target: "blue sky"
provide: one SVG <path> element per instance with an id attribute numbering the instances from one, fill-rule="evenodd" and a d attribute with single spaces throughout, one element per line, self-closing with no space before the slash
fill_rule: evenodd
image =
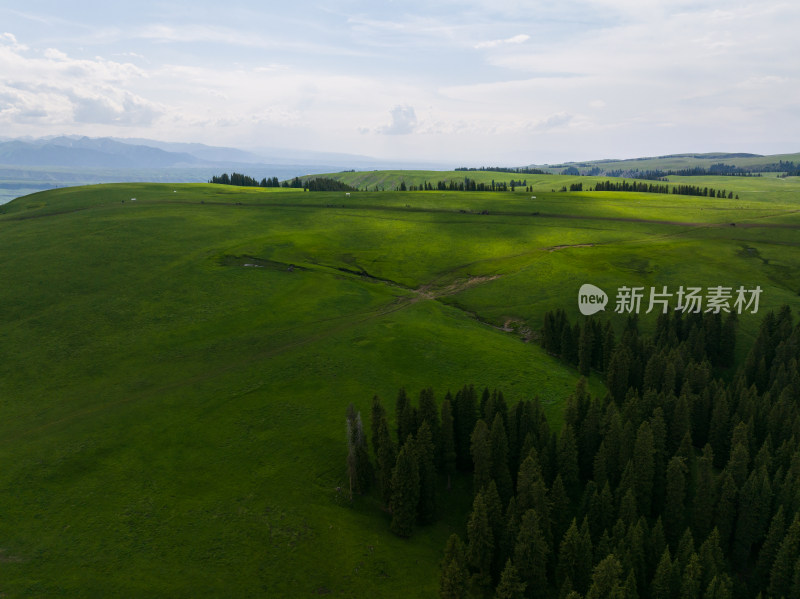
<path id="1" fill-rule="evenodd" d="M 362 154 L 391 159 L 508 165 L 707 151 L 800 152 L 800 35 L 800 3 L 769 0 L 748 1 L 618 0 L 553 1 L 335 2 L 159 2 L 29 1 L 5 0 L 0 8 L 0 137 L 70 134 L 148 138 L 253 148 L 269 146 Z"/>

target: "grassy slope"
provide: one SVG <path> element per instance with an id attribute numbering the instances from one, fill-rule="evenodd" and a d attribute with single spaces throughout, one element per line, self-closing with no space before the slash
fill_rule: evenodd
<path id="1" fill-rule="evenodd" d="M 397 244 L 410 243 L 434 227 L 427 212 L 418 220 L 352 209 L 341 215 L 313 207 L 285 207 L 287 200 L 316 202 L 326 197 L 207 186 L 138 185 L 55 190 L 13 202 L 0 218 L 3 271 L 0 365 L 0 490 L 1 591 L 10 596 L 209 596 L 306 595 L 324 588 L 349 596 L 435 595 L 437 559 L 447 535 L 462 524 L 458 513 L 407 543 L 389 535 L 387 517 L 369 500 L 355 510 L 338 503 L 335 488 L 344 484 L 343 407 L 353 400 L 366 416 L 373 393 L 384 396 L 390 409 L 398 387 L 405 384 L 412 393 L 431 384 L 440 392 L 473 381 L 504 389 L 510 399 L 540 394 L 556 416 L 576 377 L 539 350 L 435 301 L 421 299 L 404 286 L 374 281 L 335 269 L 382 265 L 377 274 L 416 285 L 441 275 L 427 263 L 392 255 L 387 246 L 373 259 L 387 229 L 397 228 Z M 243 267 L 251 258 L 225 260 L 224 256 L 258 256 L 265 268 Z M 425 249 L 409 246 L 409 257 L 423 256 Z M 444 255 L 441 269 L 461 259 Z M 288 273 L 287 263 L 303 267 Z M 444 244 L 427 251 L 445 252 Z"/>
<path id="2" fill-rule="evenodd" d="M 560 167 L 568 165 L 595 166 L 608 169 L 638 169 L 642 170 L 671 169 L 679 169 L 699 167 L 708 168 L 711 164 L 722 163 L 743 167 L 771 164 L 783 161 L 800 162 L 800 153 L 758 156 L 733 156 L 722 153 L 702 154 L 676 155 L 618 160 L 600 160 L 576 163 L 566 163 Z"/>
<path id="3" fill-rule="evenodd" d="M 611 292 L 616 285 L 759 284 L 764 288 L 763 309 L 797 301 L 800 279 L 797 228 L 741 227 L 741 223 L 800 225 L 796 184 L 748 180 L 739 202 L 642 194 L 577 193 L 503 194 L 390 193 L 319 194 L 199 185 L 118 185 L 58 190 L 30 196 L 0 208 L 0 256 L 3 261 L 0 328 L 0 516 L 0 591 L 10 596 L 304 596 L 325 589 L 344 596 L 436 596 L 438 559 L 446 536 L 464 525 L 458 508 L 408 542 L 389 535 L 387 517 L 369 497 L 349 508 L 334 490 L 344 484 L 343 408 L 352 400 L 366 417 L 373 392 L 382 396 L 391 412 L 395 390 L 403 384 L 413 393 L 431 384 L 439 394 L 471 381 L 503 389 L 511 401 L 539 393 L 557 424 L 561 403 L 573 386 L 575 375 L 533 346 L 470 318 L 468 311 L 498 325 L 513 317 L 538 325 L 544 310 L 564 306 L 574 317 L 577 286 L 590 280 Z M 742 316 L 742 331 L 751 336 L 758 317 Z M 697 224 L 693 226 L 620 220 L 632 218 Z M 468 287 L 464 282 L 475 276 L 499 277 Z M 339 270 L 366 271 L 384 282 Z M 413 291 L 421 286 L 439 302 Z"/>

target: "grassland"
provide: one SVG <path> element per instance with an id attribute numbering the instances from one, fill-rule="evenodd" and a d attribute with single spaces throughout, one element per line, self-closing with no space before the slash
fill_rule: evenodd
<path id="1" fill-rule="evenodd" d="M 305 596 L 330 592 L 333 596 L 435 597 L 439 558 L 447 535 L 463 528 L 467 481 L 459 480 L 453 493 L 456 509 L 406 542 L 388 533 L 388 518 L 371 496 L 349 503 L 336 488 L 344 485 L 344 408 L 352 400 L 366 417 L 373 393 L 382 396 L 391 411 L 397 389 L 433 386 L 438 397 L 468 382 L 500 388 L 511 401 L 539 395 L 556 423 L 577 373 L 500 327 L 516 320 L 538 329 L 544 311 L 561 306 L 577 317 L 577 287 L 589 281 L 611 292 L 620 285 L 762 285 L 761 312 L 787 303 L 797 307 L 800 284 L 800 187 L 796 180 L 724 179 L 740 200 L 614 193 L 551 193 L 565 183 L 541 176 L 536 194 L 413 192 L 333 194 L 204 185 L 124 184 L 52 190 L 0 206 L 0 248 L 3 282 L 0 291 L 0 592 L 9 597 L 210 597 Z M 742 347 L 753 333 L 759 316 L 741 316 Z M 592 391 L 603 393 L 602 383 L 593 375 Z"/>

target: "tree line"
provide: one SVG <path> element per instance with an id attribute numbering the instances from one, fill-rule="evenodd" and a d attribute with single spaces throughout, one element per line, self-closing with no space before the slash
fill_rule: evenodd
<path id="1" fill-rule="evenodd" d="M 249 176 L 239 173 L 234 172 L 229 175 L 226 172 L 219 176 L 214 176 L 207 182 L 217 184 L 252 187 L 280 187 L 281 185 L 277 177 L 265 178 L 259 181 Z M 289 187 L 285 181 L 283 187 Z"/>
<path id="2" fill-rule="evenodd" d="M 472 385 L 445 396 L 438 410 L 431 389 L 422 392 L 415 407 L 402 389 L 395 402 L 396 443 L 385 410 L 377 397 L 373 401 L 371 420 L 375 468 L 372 472 L 364 434 L 360 434 L 362 463 L 351 468 L 351 480 L 374 480 L 391 514 L 391 530 L 408 537 L 418 525 L 432 521 L 449 503 L 445 480 L 452 476 L 472 476 L 474 496 L 464 535 L 452 534 L 445 548 L 440 581 L 441 597 L 491 596 L 513 598 L 549 596 L 572 599 L 608 597 L 665 598 L 800 597 L 800 328 L 787 307 L 766 315 L 744 363 L 733 370 L 725 329 L 736 325 L 711 315 L 660 317 L 653 336 L 640 335 L 635 318 L 630 318 L 618 340 L 605 324 L 570 325 L 563 314 L 550 313 L 541 331 L 551 353 L 558 336 L 558 355 L 583 335 L 605 340 L 599 345 L 582 344 L 590 370 L 602 365 L 609 391 L 603 398 L 591 398 L 583 378 L 565 406 L 560 433 L 554 433 L 538 397 L 508 405 L 500 391 L 478 393 Z"/>
<path id="3" fill-rule="evenodd" d="M 660 185 L 637 182 L 629 182 L 624 180 L 620 182 L 603 181 L 596 183 L 594 191 L 626 191 L 647 193 L 670 194 L 709 197 L 725 198 L 734 199 L 734 193 L 730 191 L 692 185 Z M 736 197 L 738 200 L 738 193 Z"/>
<path id="4" fill-rule="evenodd" d="M 602 176 L 652 180 L 665 180 L 669 176 L 679 176 L 683 177 L 698 176 L 730 176 L 761 177 L 763 172 L 775 172 L 782 173 L 800 170 L 800 164 L 782 160 L 776 163 L 761 164 L 749 166 L 737 166 L 724 163 L 714 163 L 707 168 L 701 166 L 679 169 L 655 169 L 641 170 L 637 168 L 621 169 L 603 169 L 597 166 L 581 171 L 573 165 L 562 171 L 563 175 Z"/>
<path id="5" fill-rule="evenodd" d="M 496 192 L 515 191 L 515 187 L 527 186 L 527 180 L 511 180 L 510 182 L 502 181 L 497 182 L 493 179 L 490 183 L 478 182 L 466 176 L 463 181 L 446 180 L 442 180 L 435 183 L 429 182 L 424 182 L 418 185 L 415 184 L 407 185 L 402 180 L 398 188 L 399 191 L 463 191 Z"/>
<path id="6" fill-rule="evenodd" d="M 339 191 L 350 192 L 357 191 L 357 189 L 340 181 L 330 178 L 320 177 L 305 179 L 298 177 L 280 182 L 277 177 L 267 178 L 262 179 L 260 182 L 249 176 L 234 172 L 229 175 L 225 173 L 220 176 L 213 176 L 209 183 L 250 187 L 279 188 L 296 188 L 311 191 Z"/>
<path id="7" fill-rule="evenodd" d="M 479 168 L 471 167 L 460 167 L 455 169 L 457 171 L 480 171 L 497 172 L 514 173 L 527 174 L 546 175 L 553 174 L 541 169 L 530 167 L 477 167 Z"/>

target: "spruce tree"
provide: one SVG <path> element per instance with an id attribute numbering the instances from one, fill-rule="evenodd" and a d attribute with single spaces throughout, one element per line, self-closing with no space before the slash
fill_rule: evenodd
<path id="1" fill-rule="evenodd" d="M 613 399 L 619 403 L 623 401 L 627 392 L 629 384 L 630 366 L 630 356 L 628 350 L 623 345 L 614 350 L 608 365 L 606 373 L 606 384 Z"/>
<path id="2" fill-rule="evenodd" d="M 692 524 L 695 537 L 699 539 L 707 537 L 713 521 L 715 498 L 715 487 L 713 469 L 713 450 L 707 443 L 703 450 L 703 455 L 698 461 L 692 515 L 693 519 Z"/>
<path id="3" fill-rule="evenodd" d="M 425 524 L 435 521 L 437 512 L 437 500 L 436 496 L 437 474 L 435 463 L 435 451 L 429 424 L 426 419 L 419 428 L 415 444 L 417 452 L 420 486 L 418 509 L 418 519 L 420 523 Z"/>
<path id="4" fill-rule="evenodd" d="M 404 388 L 401 388 L 398 393 L 395 411 L 397 427 L 397 435 L 398 443 L 404 443 L 408 436 L 414 434 L 414 423 L 413 408 Z"/>
<path id="5" fill-rule="evenodd" d="M 770 573 L 769 594 L 773 597 L 777 598 L 790 596 L 793 579 L 795 562 L 800 554 L 800 515 L 795 515 L 794 519 L 778 549 Z"/>
<path id="6" fill-rule="evenodd" d="M 581 331 L 578 348 L 578 369 L 580 374 L 584 376 L 589 376 L 592 363 L 593 349 L 593 331 L 589 321 L 587 321 Z"/>
<path id="7" fill-rule="evenodd" d="M 446 398 L 443 402 L 441 408 L 441 462 L 443 471 L 447 477 L 447 485 L 448 491 L 451 487 L 451 476 L 455 472 L 456 460 L 456 456 L 454 426 L 451 402 Z"/>
<path id="8" fill-rule="evenodd" d="M 371 408 L 370 419 L 373 447 L 374 453 L 376 457 L 380 454 L 379 445 L 380 441 L 379 436 L 379 432 L 380 422 L 386 418 L 386 411 L 380 399 L 377 395 L 374 394 Z"/>
<path id="9" fill-rule="evenodd" d="M 392 474 L 397 461 L 396 448 L 391 437 L 388 422 L 384 413 L 378 422 L 376 436 L 374 443 L 376 450 L 377 478 L 381 498 L 384 504 L 388 506 L 390 504 L 392 492 Z"/>
<path id="10" fill-rule="evenodd" d="M 469 580 L 469 574 L 466 557 L 466 547 L 458 535 L 452 534 L 448 540 L 441 568 L 440 589 L 440 598 L 445 599 L 461 599 L 466 596 Z"/>
<path id="11" fill-rule="evenodd" d="M 666 493 L 663 520 L 668 541 L 671 546 L 675 547 L 680 534 L 685 529 L 685 511 L 686 477 L 687 469 L 683 458 L 675 456 L 670 461 L 667 467 Z"/>
<path id="12" fill-rule="evenodd" d="M 471 445 L 470 445 L 474 468 L 473 486 L 476 493 L 484 488 L 491 479 L 492 465 L 491 443 L 490 432 L 484 420 L 480 419 L 477 423 L 471 437 Z"/>
<path id="13" fill-rule="evenodd" d="M 504 568 L 498 585 L 495 592 L 495 599 L 524 599 L 525 595 L 526 584 L 520 578 L 516 568 L 511 560 L 512 559 L 508 559 Z"/>
<path id="14" fill-rule="evenodd" d="M 644 421 L 640 426 L 637 434 L 633 452 L 633 486 L 640 514 L 649 516 L 652 502 L 652 495 L 654 471 L 654 445 L 652 431 L 649 422 Z"/>
<path id="15" fill-rule="evenodd" d="M 437 464 L 441 462 L 441 448 L 442 444 L 441 437 L 441 424 L 438 409 L 434 397 L 434 392 L 430 387 L 420 392 L 418 416 L 419 425 L 426 421 L 428 422 L 431 434 L 431 438 L 435 451 L 435 460 Z"/>
<path id="16" fill-rule="evenodd" d="M 527 510 L 522 517 L 514 551 L 514 563 L 519 573 L 521 580 L 526 583 L 528 589 L 547 589 L 547 566 L 550 550 L 540 526 L 539 517 L 535 510 Z"/>
<path id="17" fill-rule="evenodd" d="M 679 596 L 683 599 L 702 599 L 702 565 L 699 556 L 695 553 L 693 553 L 683 571 L 681 578 L 681 583 Z"/>
<path id="18" fill-rule="evenodd" d="M 417 451 L 413 437 L 409 435 L 405 443 L 400 450 L 397 457 L 397 462 L 392 474 L 392 494 L 390 506 L 392 513 L 390 528 L 397 536 L 408 537 L 412 534 L 414 523 L 417 517 L 417 507 L 419 502 L 420 488 L 420 482 Z"/>
<path id="19" fill-rule="evenodd" d="M 471 436 L 475 428 L 477 419 L 475 389 L 471 386 L 465 386 L 456 393 L 453 404 L 454 427 L 456 444 L 457 464 L 459 469 L 466 472 L 471 471 L 473 463 L 471 455 Z"/>
<path id="20" fill-rule="evenodd" d="M 725 552 L 729 548 L 737 511 L 738 491 L 736 484 L 731 474 L 726 469 L 723 473 L 720 482 L 719 500 L 717 505 L 715 517 L 715 525 L 718 531 L 721 546 Z"/>
<path id="21" fill-rule="evenodd" d="M 491 582 L 491 568 L 495 544 L 490 524 L 483 492 L 479 491 L 475 498 L 471 515 L 467 526 L 468 544 L 467 555 L 470 566 L 475 572 L 475 581 L 479 586 L 488 587 Z"/>
<path id="22" fill-rule="evenodd" d="M 592 559 L 591 544 L 587 554 L 584 541 L 581 537 L 575 519 L 573 519 L 559 546 L 556 579 L 558 583 L 563 584 L 565 580 L 570 579 L 574 589 L 582 593 L 586 592 L 592 574 Z"/>
<path id="23" fill-rule="evenodd" d="M 497 488 L 504 505 L 508 502 L 513 492 L 513 485 L 508 464 L 508 442 L 501 412 L 495 414 L 490 435 L 491 449 L 491 476 L 497 484 Z"/>
<path id="24" fill-rule="evenodd" d="M 704 599 L 731 599 L 733 595 L 732 591 L 733 585 L 730 577 L 727 574 L 723 573 L 712 579 L 704 595 Z"/>
<path id="25" fill-rule="evenodd" d="M 578 455 L 577 445 L 573 429 L 568 423 L 563 428 L 558 442 L 556 458 L 557 462 L 557 471 L 561 476 L 569 497 L 574 500 L 578 497 L 580 490 Z"/>
<path id="26" fill-rule="evenodd" d="M 591 585 L 586 595 L 586 599 L 603 599 L 615 597 L 621 592 L 623 584 L 622 579 L 623 570 L 619 559 L 613 554 L 609 554 L 598 563 L 593 572 Z"/>
<path id="27" fill-rule="evenodd" d="M 674 594 L 673 589 L 674 576 L 673 575 L 673 566 L 670 554 L 669 548 L 667 548 L 662 555 L 651 584 L 651 599 L 672 599 Z"/>
<path id="28" fill-rule="evenodd" d="M 759 553 L 756 570 L 759 588 L 765 588 L 769 580 L 770 571 L 779 548 L 785 535 L 786 527 L 784 509 L 781 504 L 773 517 L 766 537 Z"/>

